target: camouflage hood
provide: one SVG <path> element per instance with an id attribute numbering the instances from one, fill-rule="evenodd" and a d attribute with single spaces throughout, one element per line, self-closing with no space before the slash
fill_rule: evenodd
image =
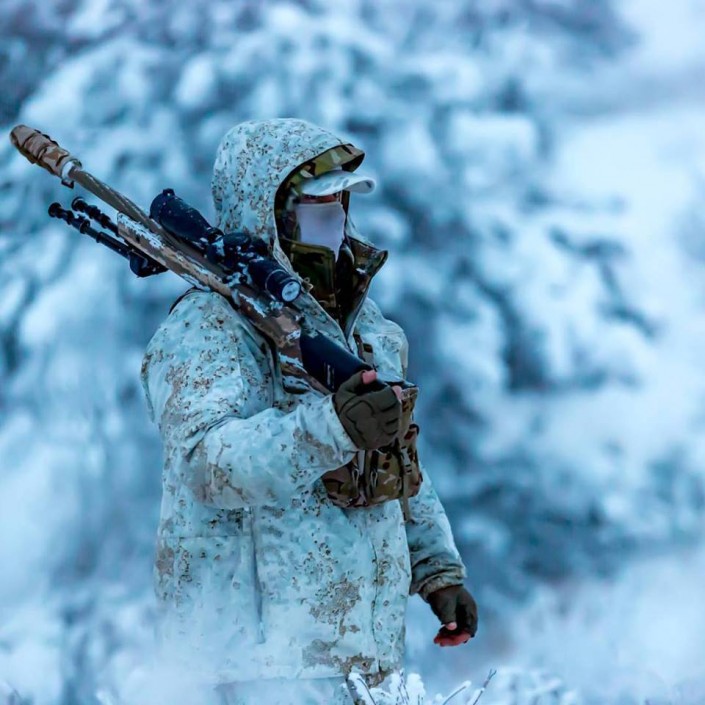
<path id="1" fill-rule="evenodd" d="M 281 118 L 262 121 L 250 121 L 236 125 L 223 138 L 217 151 L 212 181 L 212 193 L 217 215 L 217 226 L 224 231 L 240 231 L 266 241 L 278 261 L 292 272 L 291 266 L 278 241 L 275 209 L 284 204 L 276 202 L 280 187 L 287 181 L 293 183 L 303 178 L 316 176 L 338 167 L 351 171 L 355 170 L 364 159 L 364 152 L 324 129 L 307 121 L 290 118 Z"/>
<path id="2" fill-rule="evenodd" d="M 212 182 L 212 192 L 217 215 L 217 226 L 225 232 L 239 231 L 265 241 L 276 259 L 297 278 L 305 281 L 303 293 L 294 305 L 317 330 L 345 344 L 351 345 L 349 338 L 365 300 L 372 279 L 386 260 L 387 252 L 376 248 L 362 238 L 348 217 L 345 228 L 351 250 L 352 264 L 351 281 L 345 306 L 345 315 L 335 322 L 336 316 L 324 300 L 309 293 L 312 278 L 325 279 L 334 266 L 335 258 L 320 254 L 312 264 L 318 277 L 310 277 L 314 270 L 294 267 L 282 248 L 278 235 L 277 214 L 284 213 L 286 196 L 289 187 L 339 167 L 353 172 L 364 160 L 364 152 L 322 128 L 306 121 L 292 118 L 282 118 L 263 121 L 251 121 L 236 125 L 225 135 L 217 151 Z M 349 193 L 343 192 L 343 204 L 347 212 Z"/>

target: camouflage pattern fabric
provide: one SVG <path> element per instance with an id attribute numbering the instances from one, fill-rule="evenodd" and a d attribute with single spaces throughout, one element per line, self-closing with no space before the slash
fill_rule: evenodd
<path id="1" fill-rule="evenodd" d="M 165 653 L 205 683 L 221 684 L 260 679 L 337 678 L 353 670 L 373 676 L 398 670 L 403 661 L 404 619 L 408 594 L 460 583 L 466 575 L 446 517 L 427 474 L 418 494 L 409 500 L 410 520 L 404 524 L 400 502 L 388 502 L 364 508 L 341 509 L 330 500 L 320 476 L 346 464 L 358 453 L 333 410 L 332 397 L 309 389 L 297 394 L 287 392 L 275 354 L 258 332 L 217 293 L 194 290 L 178 302 L 152 339 L 144 357 L 142 379 L 150 411 L 163 440 L 163 492 L 155 569 L 156 589 L 161 609 L 160 630 Z M 284 266 L 292 268 L 277 239 L 274 203 L 280 184 L 303 163 L 343 143 L 325 130 L 296 119 L 239 124 L 224 137 L 216 159 L 213 186 L 219 228 L 245 231 L 264 240 Z M 373 300 L 363 296 L 348 335 L 307 291 L 296 301 L 305 323 L 354 350 L 353 332 L 372 349 L 380 376 L 404 378 L 408 344 L 400 326 L 384 318 Z"/>
<path id="2" fill-rule="evenodd" d="M 286 188 L 293 188 L 297 193 L 301 191 L 301 185 L 308 180 L 329 172 L 337 168 L 341 168 L 345 171 L 353 171 L 358 168 L 364 157 L 364 152 L 349 144 L 334 147 L 301 164 L 283 183 Z M 340 180 L 341 189 L 345 186 L 342 174 Z"/>

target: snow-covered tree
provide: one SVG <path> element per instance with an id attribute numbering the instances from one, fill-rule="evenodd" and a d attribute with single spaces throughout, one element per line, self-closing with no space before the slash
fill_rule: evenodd
<path id="1" fill-rule="evenodd" d="M 347 135 L 368 154 L 365 166 L 381 184 L 374 196 L 353 200 L 352 215 L 362 233 L 393 252 L 373 292 L 386 312 L 405 326 L 411 342 L 411 376 L 422 388 L 419 414 L 425 461 L 441 493 L 486 609 L 529 594 L 537 581 L 610 570 L 632 549 L 662 545 L 702 530 L 703 483 L 693 410 L 699 381 L 686 400 L 674 401 L 663 366 L 669 354 L 668 311 L 660 304 L 658 283 L 643 281 L 629 233 L 629 204 L 616 193 L 597 198 L 565 182 L 562 150 L 576 117 L 570 107 L 600 71 L 630 49 L 634 39 L 608 0 L 493 0 L 481 3 L 403 0 L 159 2 L 132 0 L 2 0 L 0 21 L 0 127 L 23 122 L 49 133 L 81 158 L 86 167 L 145 206 L 167 185 L 209 214 L 210 168 L 218 139 L 237 121 L 278 116 L 300 116 Z M 0 666 L 39 703 L 88 702 L 99 680 L 120 675 L 149 634 L 152 537 L 158 511 L 160 454 L 157 433 L 148 423 L 137 376 L 142 350 L 184 284 L 171 275 L 143 281 L 134 279 L 122 260 L 46 217 L 46 205 L 69 195 L 54 179 L 30 167 L 6 144 L 0 148 L 0 527 L 0 564 L 12 567 L 0 585 Z"/>

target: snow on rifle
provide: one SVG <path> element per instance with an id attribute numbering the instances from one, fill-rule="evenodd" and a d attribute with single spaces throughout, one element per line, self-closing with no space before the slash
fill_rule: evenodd
<path id="1" fill-rule="evenodd" d="M 49 207 L 49 215 L 60 219 L 128 260 L 133 273 L 141 277 L 172 271 L 196 287 L 215 291 L 229 300 L 276 349 L 287 388 L 295 392 L 304 391 L 301 380 L 322 392 L 334 391 L 353 373 L 371 367 L 342 346 L 315 332 L 303 334 L 301 327 L 302 314 L 296 309 L 296 301 L 301 291 L 301 282 L 277 262 L 266 249 L 243 233 L 225 233 L 211 226 L 201 214 L 167 189 L 154 199 L 148 214 L 128 198 L 83 169 L 81 162 L 47 135 L 25 125 L 18 125 L 9 133 L 12 144 L 24 157 L 60 178 L 63 184 L 72 189 L 75 182 L 117 211 L 116 222 L 80 197 L 73 200 L 71 209 L 65 209 L 55 202 Z M 92 221 L 99 225 L 103 230 L 93 227 Z"/>

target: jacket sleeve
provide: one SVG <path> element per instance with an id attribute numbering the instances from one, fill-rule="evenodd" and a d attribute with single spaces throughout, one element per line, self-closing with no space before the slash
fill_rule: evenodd
<path id="1" fill-rule="evenodd" d="M 301 403 L 288 413 L 274 407 L 273 361 L 268 347 L 218 294 L 195 292 L 182 300 L 150 343 L 143 362 L 142 379 L 152 416 L 159 426 L 164 446 L 165 463 L 193 492 L 197 500 L 222 509 L 235 509 L 259 505 L 279 505 L 315 483 L 322 474 L 344 464 L 353 457 L 356 450 L 335 413 L 331 397 L 312 392 L 301 395 Z"/>
<path id="2" fill-rule="evenodd" d="M 424 478 L 418 494 L 410 499 L 410 518 L 405 525 L 411 561 L 412 576 L 410 594 L 419 593 L 423 599 L 427 600 L 429 594 L 443 587 L 462 584 L 466 575 L 465 568 L 454 541 L 449 521 L 426 470 L 422 467 Z"/>

